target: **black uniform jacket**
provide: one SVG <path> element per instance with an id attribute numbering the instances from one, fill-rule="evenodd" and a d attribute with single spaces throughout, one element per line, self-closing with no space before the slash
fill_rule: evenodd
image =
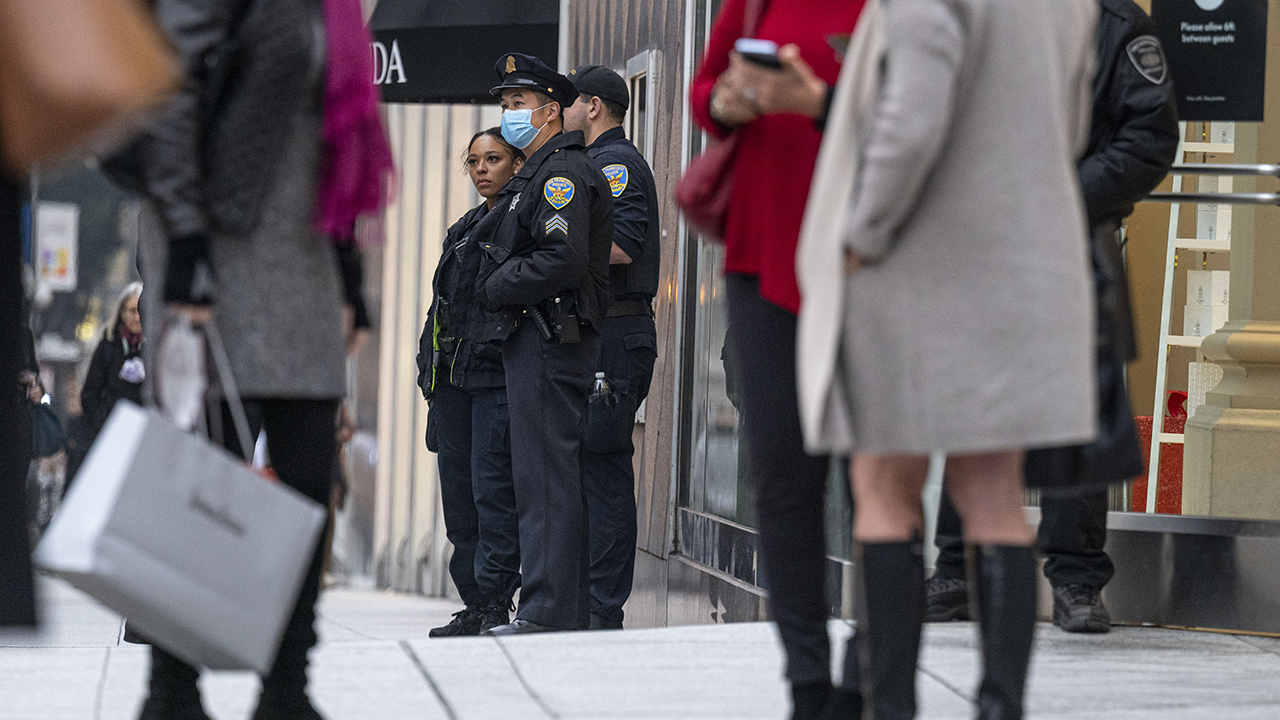
<path id="1" fill-rule="evenodd" d="M 656 295 L 659 281 L 660 231 L 656 185 L 650 167 L 620 126 L 601 134 L 587 149 L 587 154 L 597 162 L 609 183 L 614 202 L 614 225 L 613 242 L 632 259 L 632 263 L 611 265 L 610 284 L 614 299 L 635 299 L 650 300 Z"/>
<path id="2" fill-rule="evenodd" d="M 519 173 L 510 180 L 498 197 L 494 208 L 475 230 L 483 252 L 477 284 L 477 297 L 486 310 L 483 321 L 473 324 L 473 340 L 484 342 L 505 340 L 514 330 L 522 312 L 530 306 L 541 306 L 553 325 L 571 315 L 599 330 L 609 304 L 609 259 L 613 234 L 613 201 L 607 179 L 586 153 L 582 132 L 568 132 L 553 137 L 528 159 Z"/>
<path id="3" fill-rule="evenodd" d="M 1132 213 L 1134 203 L 1147 195 L 1165 178 L 1175 157 L 1178 141 L 1178 130 L 1174 89 L 1153 21 L 1131 0 L 1100 0 L 1098 71 L 1094 81 L 1092 126 L 1087 150 L 1078 168 L 1085 203 L 1091 227 L 1107 221 L 1117 222 Z"/>
<path id="4" fill-rule="evenodd" d="M 480 262 L 480 255 L 473 230 L 488 213 L 487 205 L 482 203 L 465 214 L 447 231 L 441 258 L 437 266 L 433 280 L 433 301 L 424 326 L 417 358 L 418 384 L 427 399 L 432 397 L 437 383 L 446 380 L 457 387 L 469 390 L 506 386 L 500 348 L 495 343 L 476 343 L 467 339 L 469 325 L 478 310 L 475 298 L 475 284 Z"/>

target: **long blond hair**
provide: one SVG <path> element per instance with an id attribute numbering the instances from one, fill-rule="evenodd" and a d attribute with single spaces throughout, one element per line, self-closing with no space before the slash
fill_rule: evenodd
<path id="1" fill-rule="evenodd" d="M 132 282 L 124 288 L 119 296 L 110 320 L 105 329 L 104 334 L 105 338 L 110 341 L 116 341 L 118 338 L 117 330 L 121 322 L 122 313 L 126 302 L 133 297 L 140 297 L 144 285 L 140 282 Z"/>

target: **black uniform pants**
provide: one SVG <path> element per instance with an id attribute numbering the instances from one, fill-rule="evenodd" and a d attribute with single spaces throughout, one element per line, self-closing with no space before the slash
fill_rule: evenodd
<path id="1" fill-rule="evenodd" d="M 18 376 L 22 368 L 22 295 L 19 209 L 21 202 L 19 186 L 0 172 L 0 626 L 31 626 L 37 622 L 26 514 L 25 485 L 31 454 L 31 439 L 23 430 L 27 402 L 18 385 Z"/>
<path id="2" fill-rule="evenodd" d="M 446 533 L 454 548 L 448 569 L 463 601 L 469 606 L 482 606 L 490 603 L 507 605 L 520 583 L 520 555 L 515 495 L 512 474 L 507 394 L 505 388 L 488 388 L 466 391 L 444 380 L 436 384 L 430 418 L 438 438 L 438 459 Z"/>
<path id="3" fill-rule="evenodd" d="M 595 372 L 604 372 L 611 389 L 610 396 L 588 402 L 584 420 L 582 466 L 584 491 L 586 495 L 590 552 L 590 609 L 604 627 L 621 628 L 624 616 L 623 607 L 632 590 L 637 536 L 637 526 L 632 436 L 636 412 L 648 393 L 656 357 L 656 331 L 653 317 L 648 315 L 605 318 L 600 338 L 600 353 Z"/>
<path id="4" fill-rule="evenodd" d="M 336 433 L 337 400 L 285 399 L 245 400 L 251 418 L 259 412 L 266 432 L 272 468 L 282 482 L 327 508 L 332 490 L 332 469 L 337 454 Z M 307 652 L 318 642 L 314 628 L 315 608 L 320 588 L 323 560 L 322 533 L 315 549 L 294 609 L 287 623 L 274 664 L 263 684 L 265 690 L 300 689 L 306 682 Z M 197 672 L 160 648 L 153 646 L 153 672 L 160 666 L 170 673 L 179 673 L 194 680 Z M 234 454 L 241 457 L 240 444 L 234 432 L 224 432 L 224 445 Z M 224 428 L 230 429 L 229 413 L 223 409 Z"/>
<path id="5" fill-rule="evenodd" d="M 1048 556 L 1044 571 L 1052 586 L 1057 587 L 1078 584 L 1101 590 L 1114 575 L 1114 564 L 1105 552 L 1108 491 L 1103 487 L 1067 494 L 1041 495 L 1041 519 L 1037 540 L 1038 548 Z M 961 519 L 944 490 L 939 510 L 935 543 L 940 551 L 935 570 L 938 577 L 965 578 L 963 530 Z"/>
<path id="6" fill-rule="evenodd" d="M 509 406 L 512 468 L 518 517 L 522 578 L 521 599 L 516 618 L 555 628 L 584 629 L 589 623 L 589 553 L 581 466 L 582 414 L 586 405 L 599 349 L 599 336 L 588 327 L 581 328 L 581 342 L 564 344 L 543 338 L 532 322 L 523 323 L 502 345 Z"/>
<path id="7" fill-rule="evenodd" d="M 769 612 L 778 627 L 786 655 L 786 676 L 795 685 L 830 680 L 830 647 L 826 626 L 829 610 L 825 595 L 826 579 L 825 501 L 829 459 L 804 453 L 796 384 L 796 316 L 760 297 L 757 279 L 751 276 L 730 275 L 726 278 L 730 345 L 740 391 L 742 413 L 750 462 L 750 477 L 755 487 L 763 575 L 769 595 Z M 846 663 L 847 671 L 856 665 Z"/>

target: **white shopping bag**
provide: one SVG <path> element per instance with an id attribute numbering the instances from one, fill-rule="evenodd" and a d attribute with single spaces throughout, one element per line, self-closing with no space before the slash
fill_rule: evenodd
<path id="1" fill-rule="evenodd" d="M 140 632 L 188 663 L 213 669 L 252 669 L 265 674 L 273 663 L 284 628 L 294 606 L 324 522 L 325 509 L 295 490 L 260 477 L 225 451 L 196 436 L 182 432 L 157 412 L 120 400 L 112 412 L 61 507 L 35 551 L 36 565 L 62 578 L 124 616 Z"/>

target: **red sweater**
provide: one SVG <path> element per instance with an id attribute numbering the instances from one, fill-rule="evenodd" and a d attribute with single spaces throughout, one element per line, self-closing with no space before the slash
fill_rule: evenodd
<path id="1" fill-rule="evenodd" d="M 738 129 L 740 137 L 726 231 L 726 272 L 758 276 L 763 298 L 796 314 L 801 300 L 795 272 L 795 258 L 800 228 L 822 136 L 811 119 L 793 114 L 764 116 Z M 770 0 L 755 37 L 783 44 L 796 43 L 804 59 L 829 86 L 837 82 L 841 59 L 833 44 L 843 49 L 866 0 Z M 724 137 L 723 130 L 711 119 L 709 103 L 717 77 L 727 69 L 734 42 L 741 36 L 746 0 L 726 0 L 713 26 L 703 60 L 690 89 L 691 110 L 697 123 L 714 136 Z"/>

